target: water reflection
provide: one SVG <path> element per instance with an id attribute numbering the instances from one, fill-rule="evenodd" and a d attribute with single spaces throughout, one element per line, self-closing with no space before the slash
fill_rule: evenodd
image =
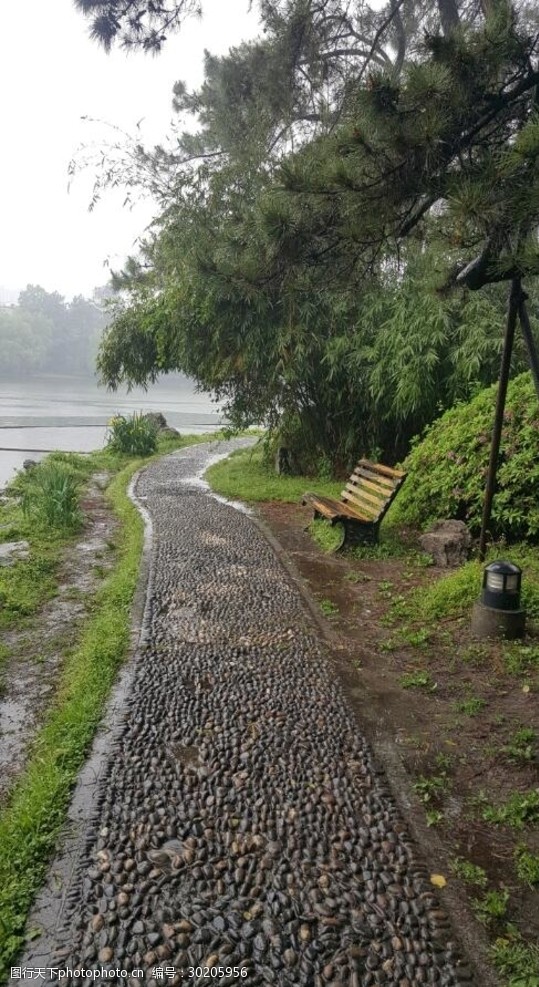
<path id="1" fill-rule="evenodd" d="M 0 487 L 4 485 L 27 458 L 40 459 L 47 451 L 54 450 L 88 452 L 103 446 L 107 423 L 114 413 L 131 414 L 135 411 L 162 411 L 170 425 L 186 433 L 210 431 L 223 422 L 219 408 L 208 394 L 196 392 L 192 381 L 177 375 L 158 382 L 145 392 L 139 388 L 129 393 L 124 389 L 113 394 L 100 387 L 91 379 L 42 376 L 18 381 L 0 379 Z"/>

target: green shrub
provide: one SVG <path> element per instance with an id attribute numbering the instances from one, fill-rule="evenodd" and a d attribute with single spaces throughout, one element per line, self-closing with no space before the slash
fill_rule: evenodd
<path id="1" fill-rule="evenodd" d="M 129 419 L 122 415 L 116 415 L 109 421 L 109 431 L 107 437 L 107 447 L 115 451 L 134 456 L 145 456 L 153 454 L 157 447 L 158 428 L 154 421 L 141 413 L 134 413 Z"/>
<path id="2" fill-rule="evenodd" d="M 23 513 L 41 523 L 54 528 L 67 529 L 75 529 L 80 525 L 82 517 L 79 507 L 79 482 L 75 471 L 67 462 L 45 460 L 29 473 L 23 487 L 21 501 Z"/>
<path id="3" fill-rule="evenodd" d="M 474 533 L 479 532 L 489 454 L 496 390 L 494 386 L 482 391 L 469 404 L 461 404 L 447 412 L 427 430 L 422 440 L 415 445 L 405 462 L 408 478 L 391 511 L 392 521 L 424 528 L 437 518 L 453 518 L 464 520 Z M 539 540 L 539 500 L 537 493 L 539 482 L 539 408 L 531 377 L 527 372 L 510 381 L 504 418 L 497 492 L 493 502 L 492 531 L 498 537 L 503 536 L 512 541 L 520 539 Z"/>

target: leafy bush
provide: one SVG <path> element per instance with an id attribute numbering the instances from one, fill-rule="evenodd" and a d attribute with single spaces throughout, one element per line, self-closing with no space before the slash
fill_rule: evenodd
<path id="1" fill-rule="evenodd" d="M 23 513 L 41 523 L 54 528 L 67 529 L 75 529 L 80 525 L 82 517 L 79 507 L 79 482 L 75 471 L 68 463 L 47 460 L 32 469 L 25 479 L 22 492 L 21 503 Z"/>
<path id="2" fill-rule="evenodd" d="M 115 451 L 134 456 L 146 456 L 155 452 L 157 447 L 157 439 L 158 429 L 156 423 L 141 413 L 134 413 L 129 419 L 122 415 L 117 415 L 110 420 L 107 441 L 107 446 Z"/>
<path id="3" fill-rule="evenodd" d="M 391 512 L 392 521 L 425 528 L 436 518 L 453 518 L 464 520 L 475 534 L 479 532 L 489 454 L 496 388 L 491 387 L 482 391 L 468 404 L 461 404 L 447 412 L 427 430 L 422 440 L 416 444 L 405 463 L 408 478 Z M 539 541 L 539 531 L 539 407 L 530 374 L 525 373 L 510 381 L 504 420 L 497 492 L 494 499 L 491 527 L 493 535 L 503 536 L 512 541 L 522 538 Z"/>

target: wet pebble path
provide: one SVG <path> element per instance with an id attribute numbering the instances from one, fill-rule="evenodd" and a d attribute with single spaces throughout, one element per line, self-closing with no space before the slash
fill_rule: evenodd
<path id="1" fill-rule="evenodd" d="M 112 753 L 74 898 L 76 902 L 69 924 L 69 945 L 56 951 L 53 963 L 75 969 L 144 970 L 144 984 L 238 984 L 304 987 L 437 984 L 446 987 L 469 983 L 472 975 L 460 961 L 446 918 L 377 767 L 336 682 L 304 603 L 261 533 L 247 516 L 213 498 L 188 481 L 204 464 L 207 449 L 197 446 L 152 464 L 139 478 L 137 493 L 152 517 L 154 564 L 147 610 L 148 634 L 139 662 L 120 742 Z"/>

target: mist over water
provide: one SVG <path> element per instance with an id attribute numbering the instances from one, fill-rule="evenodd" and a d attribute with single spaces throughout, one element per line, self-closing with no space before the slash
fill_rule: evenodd
<path id="1" fill-rule="evenodd" d="M 135 389 L 129 393 L 124 389 L 111 393 L 98 386 L 95 379 L 41 375 L 19 380 L 0 378 L 0 487 L 4 486 L 26 459 L 39 459 L 50 450 L 88 452 L 103 447 L 108 422 L 115 413 L 130 415 L 134 412 L 162 411 L 169 424 L 185 434 L 211 431 L 224 421 L 219 409 L 209 394 L 197 393 L 193 382 L 179 375 L 163 378 L 147 390 Z"/>

